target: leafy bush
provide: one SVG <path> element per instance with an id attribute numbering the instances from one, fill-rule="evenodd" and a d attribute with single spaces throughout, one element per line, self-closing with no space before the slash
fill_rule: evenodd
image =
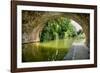
<path id="1" fill-rule="evenodd" d="M 57 39 L 61 39 L 69 37 L 72 37 L 76 36 L 76 32 L 77 33 L 75 28 L 71 23 L 70 19 L 62 17 L 57 17 L 59 18 L 55 17 L 51 19 L 47 21 L 47 22 L 42 31 L 40 35 L 40 40 L 41 42 L 53 40 Z"/>

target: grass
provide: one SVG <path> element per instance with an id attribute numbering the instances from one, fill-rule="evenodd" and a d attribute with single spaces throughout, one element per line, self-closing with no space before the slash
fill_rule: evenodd
<path id="1" fill-rule="evenodd" d="M 25 62 L 32 62 L 47 61 L 52 61 L 63 60 L 64 57 L 67 53 L 71 46 L 73 42 L 73 39 L 71 38 L 69 39 L 65 39 L 55 40 L 47 42 L 43 42 L 41 43 L 42 42 L 37 43 L 33 43 L 23 44 L 22 47 L 23 48 L 22 51 L 22 61 Z"/>

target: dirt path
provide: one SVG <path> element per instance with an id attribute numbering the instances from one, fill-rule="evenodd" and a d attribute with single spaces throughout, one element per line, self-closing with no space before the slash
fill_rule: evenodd
<path id="1" fill-rule="evenodd" d="M 85 59 L 89 59 L 89 48 L 82 43 L 76 43 L 74 44 L 73 44 L 72 48 L 71 48 L 64 58 L 64 60 L 76 60 Z"/>

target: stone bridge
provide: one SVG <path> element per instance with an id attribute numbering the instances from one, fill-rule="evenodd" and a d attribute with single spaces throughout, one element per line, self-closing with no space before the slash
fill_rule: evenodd
<path id="1" fill-rule="evenodd" d="M 28 27 L 30 23 L 30 25 L 35 25 L 34 29 L 33 27 L 29 27 L 32 29 L 29 33 L 24 32 L 23 34 L 23 38 L 21 39 L 23 39 L 23 43 L 34 42 L 40 41 L 39 35 L 41 34 L 43 27 L 44 29 L 45 24 L 48 20 L 53 18 L 54 17 L 59 17 L 60 16 L 72 19 L 73 20 L 79 24 L 83 29 L 84 34 L 85 32 L 86 38 L 86 45 L 89 45 L 89 41 L 90 41 L 89 39 L 90 35 L 89 34 L 90 30 L 89 32 L 90 28 L 90 27 L 89 23 L 90 25 L 89 20 L 89 14 L 85 14 L 75 13 L 65 13 L 57 12 L 59 13 L 55 12 L 45 12 L 40 15 L 36 17 L 35 18 L 33 21 L 27 23 L 27 28 Z M 26 25 L 26 24 L 22 24 L 25 25 Z M 32 17 L 31 15 L 30 17 Z"/>

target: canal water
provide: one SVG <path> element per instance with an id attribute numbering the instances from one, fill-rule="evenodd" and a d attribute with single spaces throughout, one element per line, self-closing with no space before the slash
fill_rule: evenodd
<path id="1" fill-rule="evenodd" d="M 23 44 L 22 47 L 22 61 L 25 62 L 33 62 L 48 61 L 59 61 L 64 60 L 64 57 L 68 52 L 71 47 L 74 40 L 73 38 L 68 38 L 66 39 L 59 39 L 46 42 L 31 43 Z"/>

